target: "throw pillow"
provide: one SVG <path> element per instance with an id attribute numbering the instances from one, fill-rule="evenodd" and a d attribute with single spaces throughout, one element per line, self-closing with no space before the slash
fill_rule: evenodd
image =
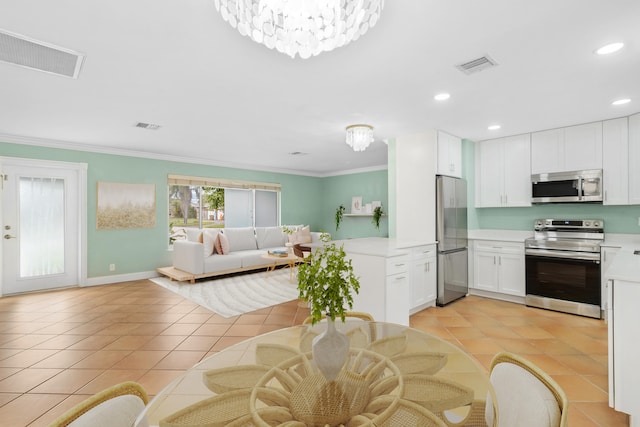
<path id="1" fill-rule="evenodd" d="M 298 243 L 303 244 L 312 242 L 311 234 L 309 225 L 306 226 L 297 231 L 298 235 Z"/>
<path id="2" fill-rule="evenodd" d="M 204 256 L 207 257 L 211 255 L 215 252 L 215 243 L 217 239 L 217 235 L 219 234 L 219 230 L 213 229 L 206 229 L 203 233 L 203 240 Z"/>
<path id="3" fill-rule="evenodd" d="M 215 242 L 215 249 L 218 254 L 225 255 L 229 253 L 229 243 L 228 239 L 224 234 L 220 233 L 218 233 L 217 238 Z"/>
<path id="4" fill-rule="evenodd" d="M 312 242 L 310 231 L 310 226 L 306 226 L 302 227 L 293 233 L 289 235 L 289 242 L 293 244 L 303 244 Z"/>

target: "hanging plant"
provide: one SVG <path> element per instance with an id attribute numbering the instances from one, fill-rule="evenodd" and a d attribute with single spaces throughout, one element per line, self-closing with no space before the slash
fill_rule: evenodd
<path id="1" fill-rule="evenodd" d="M 335 216 L 336 231 L 338 230 L 343 217 L 344 212 L 345 212 L 346 209 L 342 204 L 336 209 Z"/>
<path id="2" fill-rule="evenodd" d="M 378 206 L 374 208 L 373 213 L 372 222 L 375 226 L 378 230 L 380 225 L 380 220 L 384 212 L 383 211 L 381 206 Z"/>

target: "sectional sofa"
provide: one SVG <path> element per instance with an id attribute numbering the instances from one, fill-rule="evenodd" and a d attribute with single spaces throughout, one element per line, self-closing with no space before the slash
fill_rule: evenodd
<path id="1" fill-rule="evenodd" d="M 169 277 L 174 280 L 195 282 L 195 279 L 251 270 L 266 268 L 274 264 L 274 260 L 266 260 L 261 256 L 272 250 L 287 250 L 285 243 L 315 243 L 320 242 L 320 232 L 310 232 L 309 227 L 293 226 L 288 228 L 297 230 L 292 234 L 288 234 L 283 231 L 283 227 L 252 227 L 213 229 L 186 229 L 186 240 L 176 240 L 173 245 L 173 266 L 157 269 L 160 273 Z M 281 263 L 285 264 L 290 261 L 285 258 Z"/>

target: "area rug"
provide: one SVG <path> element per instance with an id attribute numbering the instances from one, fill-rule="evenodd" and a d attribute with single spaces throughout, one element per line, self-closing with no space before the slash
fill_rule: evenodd
<path id="1" fill-rule="evenodd" d="M 199 280 L 194 284 L 172 281 L 165 277 L 152 278 L 151 281 L 188 299 L 226 318 L 235 316 L 245 313 L 293 300 L 298 298 L 297 282 L 289 282 L 289 268 L 282 268 L 269 273 L 262 272 L 222 277 L 209 280 Z"/>

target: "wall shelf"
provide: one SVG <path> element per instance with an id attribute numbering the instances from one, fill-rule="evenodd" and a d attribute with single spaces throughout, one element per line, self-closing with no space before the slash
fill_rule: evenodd
<path id="1" fill-rule="evenodd" d="M 345 217 L 372 217 L 373 215 L 373 213 L 369 213 L 351 214 L 346 214 L 346 213 L 342 215 Z M 386 214 L 382 214 L 383 217 L 387 215 Z"/>

